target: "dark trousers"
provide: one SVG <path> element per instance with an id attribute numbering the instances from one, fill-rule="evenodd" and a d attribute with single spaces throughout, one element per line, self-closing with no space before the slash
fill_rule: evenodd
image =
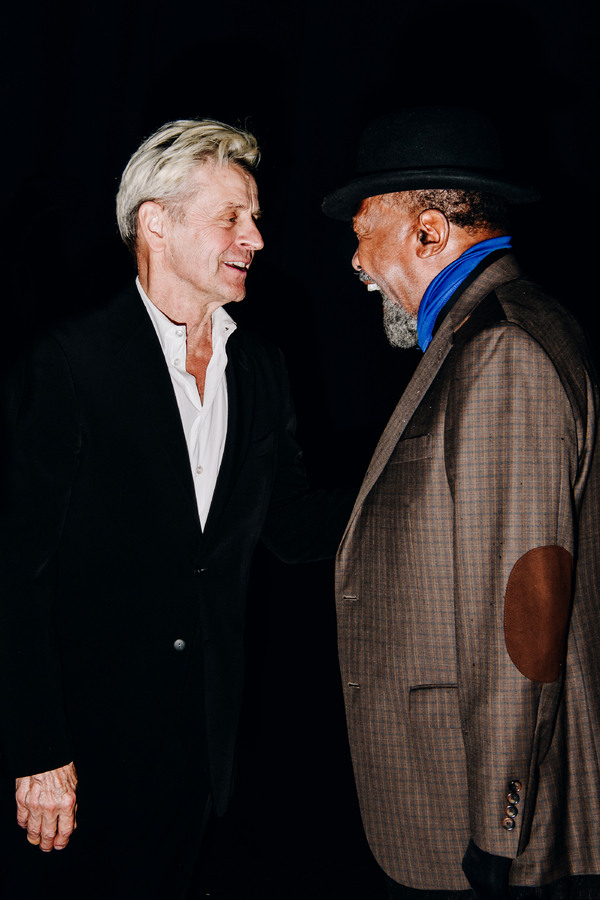
<path id="1" fill-rule="evenodd" d="M 600 900 L 600 875 L 584 875 L 564 878 L 547 885 L 536 887 L 524 887 L 514 886 L 509 889 L 509 900 Z M 386 873 L 385 877 L 387 893 L 389 900 L 475 900 L 472 890 L 456 891 L 432 890 L 420 890 L 404 886 L 393 880 Z"/>

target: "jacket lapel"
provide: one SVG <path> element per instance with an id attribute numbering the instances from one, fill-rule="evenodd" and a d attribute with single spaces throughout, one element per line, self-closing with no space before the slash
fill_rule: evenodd
<path id="1" fill-rule="evenodd" d="M 479 303 L 499 285 L 519 276 L 522 272 L 511 253 L 490 265 L 464 292 L 444 320 L 429 346 L 391 417 L 376 448 L 361 487 L 347 527 L 346 534 L 358 514 L 367 496 L 379 477 L 419 404 L 431 385 L 453 346 L 454 334 L 465 322 Z"/>
<path id="2" fill-rule="evenodd" d="M 197 506 L 186 441 L 172 384 L 161 346 L 151 321 L 144 307 L 136 287 L 132 285 L 118 297 L 108 309 L 108 323 L 115 363 L 120 372 L 123 388 L 123 398 L 128 398 L 125 413 L 137 420 L 140 431 L 146 434 L 147 443 L 153 454 L 166 455 L 186 499 L 186 504 L 198 528 L 200 527 Z"/>
<path id="3" fill-rule="evenodd" d="M 205 528 L 207 534 L 212 533 L 231 495 L 246 456 L 251 437 L 255 405 L 255 380 L 252 362 L 240 344 L 238 333 L 234 332 L 229 339 L 226 346 L 228 360 L 226 370 L 228 401 L 228 418 L 226 444 Z"/>
<path id="4" fill-rule="evenodd" d="M 437 333 L 420 362 L 411 380 L 392 415 L 379 441 L 360 489 L 354 510 L 353 517 L 382 472 L 405 428 L 434 379 L 451 349 L 453 341 L 453 330 L 447 318 Z"/>

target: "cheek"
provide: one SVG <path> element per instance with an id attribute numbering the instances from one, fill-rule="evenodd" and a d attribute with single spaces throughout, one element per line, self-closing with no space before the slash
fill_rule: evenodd
<path id="1" fill-rule="evenodd" d="M 379 259 L 376 248 L 371 245 L 364 245 L 358 247 L 358 257 L 359 263 L 364 270 L 369 273 L 374 275 L 380 271 Z"/>
<path id="2" fill-rule="evenodd" d="M 226 253 L 235 243 L 235 235 L 230 231 L 224 231 L 219 234 L 213 234 L 210 244 L 210 255 L 213 257 L 219 257 Z"/>
<path id="3" fill-rule="evenodd" d="M 388 252 L 380 256 L 378 260 L 379 268 L 382 277 L 390 284 L 403 281 L 404 268 L 402 264 L 398 259 L 396 254 Z"/>

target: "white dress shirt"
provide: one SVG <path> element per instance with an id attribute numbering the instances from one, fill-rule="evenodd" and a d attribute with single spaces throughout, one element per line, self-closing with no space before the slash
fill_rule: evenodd
<path id="1" fill-rule="evenodd" d="M 201 401 L 194 376 L 188 373 L 185 368 L 187 347 L 185 326 L 174 323 L 155 306 L 146 295 L 137 278 L 137 287 L 154 326 L 164 353 L 179 409 L 188 449 L 201 525 L 204 529 L 213 495 L 224 450 L 227 431 L 228 400 L 225 373 L 227 359 L 225 344 L 237 325 L 221 306 L 212 314 L 212 355 L 207 369 L 203 404 Z"/>

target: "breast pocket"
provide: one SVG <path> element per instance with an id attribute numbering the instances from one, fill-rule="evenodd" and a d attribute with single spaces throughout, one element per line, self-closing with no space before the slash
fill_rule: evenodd
<path id="1" fill-rule="evenodd" d="M 426 434 L 400 440 L 397 444 L 395 449 L 390 458 L 388 465 L 401 464 L 408 462 L 433 458 L 433 434 Z"/>

